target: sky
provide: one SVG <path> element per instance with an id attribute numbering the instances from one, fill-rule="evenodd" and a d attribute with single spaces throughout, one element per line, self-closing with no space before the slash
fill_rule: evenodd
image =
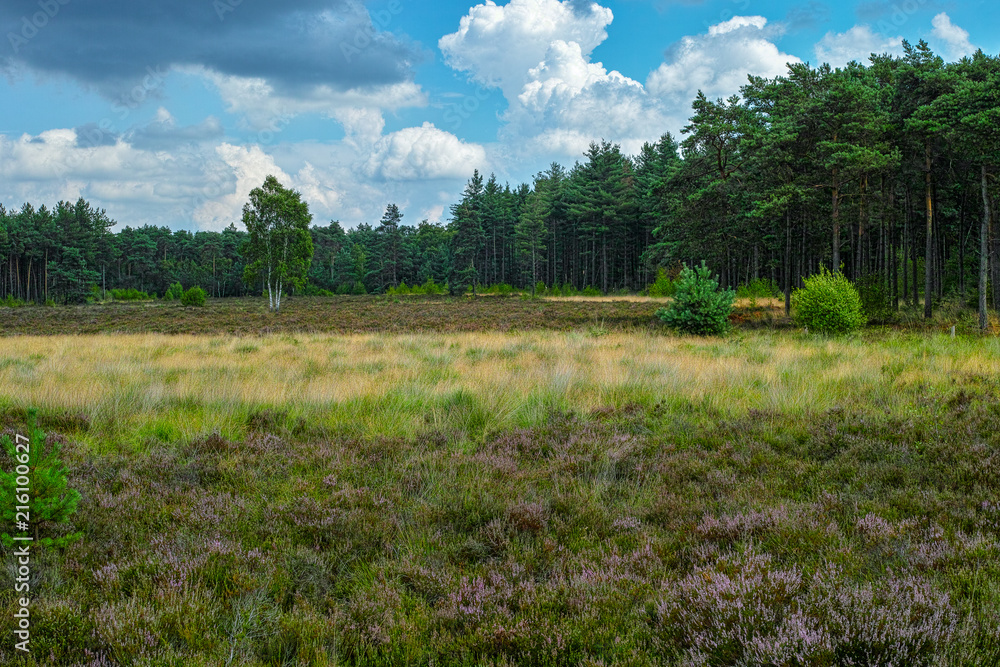
<path id="1" fill-rule="evenodd" d="M 376 224 L 389 203 L 399 205 L 406 223 L 443 222 L 475 168 L 515 187 L 556 161 L 571 167 L 594 140 L 614 141 L 631 154 L 668 131 L 680 138 L 698 90 L 715 99 L 737 93 L 749 75 L 780 77 L 794 61 L 840 66 L 876 53 L 902 53 L 901 42 L 925 40 L 949 62 L 981 49 L 992 55 L 1000 50 L 1000 8 L 996 3 L 937 0 L 786 1 L 736 0 L 511 0 L 504 2 L 385 0 L 22 0 L 2 0 L 0 14 L 0 203 L 9 209 L 85 198 L 123 226 L 155 225 L 188 230 L 219 230 L 239 220 L 249 192 L 270 174 L 303 194 L 318 225 L 338 219 L 348 230 L 363 222 Z"/>

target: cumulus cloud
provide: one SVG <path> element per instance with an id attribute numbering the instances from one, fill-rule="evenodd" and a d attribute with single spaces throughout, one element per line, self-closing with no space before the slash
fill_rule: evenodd
<path id="1" fill-rule="evenodd" d="M 953 24 L 947 13 L 942 12 L 934 17 L 932 21 L 933 30 L 932 35 L 946 44 L 949 57 L 959 59 L 974 53 L 976 49 L 969 40 L 969 32 Z"/>
<path id="2" fill-rule="evenodd" d="M 774 76 L 785 73 L 787 63 L 799 61 L 796 57 L 781 52 L 771 40 L 779 32 L 760 16 L 738 16 L 710 27 L 705 34 L 685 37 L 667 51 L 665 61 L 651 73 L 644 84 L 592 60 L 592 51 L 604 40 L 613 17 L 611 11 L 595 3 L 576 3 L 554 0 L 514 0 L 502 7 L 490 2 L 473 7 L 461 21 L 458 31 L 442 38 L 439 45 L 451 67 L 467 72 L 473 80 L 501 89 L 508 103 L 500 138 L 512 155 L 528 159 L 532 156 L 579 156 L 593 140 L 603 138 L 621 143 L 625 151 L 636 152 L 644 141 L 652 141 L 668 130 L 677 135 L 686 122 L 692 100 L 700 89 L 710 96 L 727 96 L 737 92 L 749 74 Z"/>
<path id="3" fill-rule="evenodd" d="M 711 27 L 706 35 L 686 36 L 668 50 L 666 61 L 648 77 L 647 86 L 650 91 L 673 105 L 689 105 L 699 89 L 710 98 L 726 97 L 737 92 L 747 81 L 748 74 L 772 78 L 786 73 L 788 63 L 800 62 L 799 58 L 781 51 L 771 40 L 776 33 L 769 28 L 767 19 L 761 16 L 737 17 Z"/>
<path id="4" fill-rule="evenodd" d="M 388 180 L 408 180 L 468 177 L 474 169 L 484 167 L 486 160 L 485 150 L 480 145 L 463 142 L 451 133 L 438 129 L 431 123 L 426 122 L 420 127 L 407 128 L 387 135 L 378 140 L 365 166 L 366 173 L 371 177 Z"/>
<path id="5" fill-rule="evenodd" d="M 585 9 L 582 3 L 563 2 L 558 0 L 512 0 L 506 5 L 498 6 L 491 0 L 484 4 L 476 5 L 461 19 L 458 31 L 440 38 L 439 45 L 447 64 L 457 70 L 467 72 L 477 82 L 501 89 L 508 100 L 519 95 L 528 72 L 543 60 L 553 42 L 559 40 L 577 43 L 583 53 L 588 54 L 608 37 L 605 28 L 614 20 L 611 10 L 591 2 Z"/>
<path id="6" fill-rule="evenodd" d="M 215 148 L 216 155 L 229 167 L 236 182 L 231 191 L 221 192 L 199 206 L 193 213 L 193 219 L 201 229 L 221 229 L 229 224 L 240 220 L 242 207 L 247 200 L 252 189 L 260 186 L 268 175 L 273 175 L 284 184 L 291 184 L 291 178 L 277 166 L 272 157 L 264 152 L 260 146 L 237 146 L 227 143 L 223 143 Z M 228 174 L 222 172 L 220 182 L 228 181 Z M 219 183 L 219 190 L 225 189 L 223 183 Z M 206 193 L 210 192 L 212 183 L 209 183 Z"/>
<path id="7" fill-rule="evenodd" d="M 828 32 L 815 47 L 815 52 L 819 63 L 828 63 L 834 67 L 841 67 L 853 60 L 866 63 L 871 54 L 879 54 L 888 53 L 894 55 L 902 55 L 902 36 L 888 37 L 874 32 L 869 25 L 857 25 L 843 33 Z"/>

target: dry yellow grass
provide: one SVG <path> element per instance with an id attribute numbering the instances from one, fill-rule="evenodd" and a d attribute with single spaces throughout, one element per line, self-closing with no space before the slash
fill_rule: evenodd
<path id="1" fill-rule="evenodd" d="M 150 420 L 167 419 L 185 436 L 237 427 L 250 411 L 271 407 L 288 409 L 328 425 L 377 432 L 409 432 L 448 419 L 448 400 L 462 391 L 488 416 L 484 428 L 532 422 L 551 408 L 582 410 L 631 402 L 693 403 L 710 410 L 709 414 L 737 414 L 750 409 L 798 412 L 854 403 L 880 409 L 904 399 L 907 388 L 945 386 L 956 376 L 995 377 L 1000 371 L 1000 356 L 996 339 L 896 338 L 884 342 L 838 341 L 794 335 L 751 334 L 729 340 L 669 337 L 623 333 L 595 336 L 582 333 L 531 332 L 405 335 L 308 335 L 255 338 L 153 335 L 22 337 L 5 339 L 0 359 L 0 404 L 82 413 L 99 425 L 113 425 L 122 433 Z"/>

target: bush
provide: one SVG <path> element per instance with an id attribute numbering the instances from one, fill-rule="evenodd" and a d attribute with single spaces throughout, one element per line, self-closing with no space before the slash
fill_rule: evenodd
<path id="1" fill-rule="evenodd" d="M 582 292 L 582 296 L 594 297 L 603 296 L 603 292 L 599 289 L 595 287 L 587 285 Z"/>
<path id="2" fill-rule="evenodd" d="M 318 296 L 323 297 L 334 296 L 333 292 L 317 286 L 317 285 L 310 283 L 306 283 L 301 289 L 301 294 L 305 296 Z"/>
<path id="3" fill-rule="evenodd" d="M 740 299 L 775 298 L 780 297 L 783 293 L 776 283 L 769 279 L 757 278 L 745 285 L 740 285 L 737 289 L 736 296 Z"/>
<path id="4" fill-rule="evenodd" d="M 648 296 L 653 297 L 668 297 L 673 296 L 675 289 L 675 285 L 668 275 L 666 269 L 661 267 L 658 270 L 656 279 L 654 283 L 648 287 L 647 292 Z"/>
<path id="5" fill-rule="evenodd" d="M 536 284 L 534 290 L 536 296 L 545 296 L 547 291 L 546 285 L 543 281 L 539 280 Z"/>
<path id="6" fill-rule="evenodd" d="M 181 303 L 185 306 L 204 306 L 206 299 L 206 292 L 201 288 L 196 286 L 190 288 L 183 293 L 180 298 Z"/>
<path id="7" fill-rule="evenodd" d="M 26 303 L 18 299 L 17 299 L 10 295 L 7 295 L 4 299 L 0 299 L 0 306 L 14 308 L 19 307 L 23 307 Z"/>
<path id="8" fill-rule="evenodd" d="M 804 287 L 795 291 L 792 296 L 793 315 L 797 324 L 821 333 L 838 334 L 850 333 L 859 329 L 866 323 L 862 302 L 857 289 L 840 273 L 831 273 L 822 267 L 820 273 L 804 279 Z"/>
<path id="9" fill-rule="evenodd" d="M 674 300 L 669 307 L 657 311 L 656 315 L 668 326 L 680 332 L 698 335 L 718 335 L 726 332 L 729 328 L 729 317 L 732 310 L 735 292 L 731 290 L 720 290 L 718 282 L 703 261 L 701 266 L 694 269 L 684 265 L 679 277 L 675 283 Z"/>
<path id="10" fill-rule="evenodd" d="M 351 294 L 356 295 L 363 295 L 368 293 L 366 288 L 364 284 L 360 281 L 356 281 L 353 286 L 351 290 Z"/>
<path id="11" fill-rule="evenodd" d="M 114 289 L 110 290 L 113 300 L 122 301 L 132 301 L 153 300 L 155 297 L 144 291 L 140 291 L 133 288 L 129 288 L 127 289 Z"/>
<path id="12" fill-rule="evenodd" d="M 184 291 L 181 283 L 177 282 L 171 284 L 164 294 L 164 300 L 171 301 L 180 299 Z"/>

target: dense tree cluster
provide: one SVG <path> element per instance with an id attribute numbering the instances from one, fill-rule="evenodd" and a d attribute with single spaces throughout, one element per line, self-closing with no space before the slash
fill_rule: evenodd
<path id="1" fill-rule="evenodd" d="M 401 284 L 447 283 L 453 292 L 493 284 L 595 287 L 604 291 L 641 289 L 654 281 L 658 268 L 706 262 L 727 288 L 765 278 L 789 292 L 824 266 L 837 270 L 889 304 L 924 302 L 927 316 L 937 298 L 951 293 L 986 305 L 988 286 L 1000 280 L 1000 230 L 996 227 L 995 180 L 1000 161 L 1000 59 L 980 53 L 948 65 L 922 42 L 904 45 L 903 57 L 873 56 L 867 65 L 854 62 L 841 69 L 795 64 L 775 80 L 750 77 L 739 96 L 713 101 L 699 94 L 680 142 L 668 134 L 631 157 L 609 141 L 595 142 L 572 169 L 554 163 L 531 183 L 514 187 L 474 172 L 447 224 L 404 224 L 399 208 L 390 203 L 380 223 L 346 231 L 336 222 L 310 228 L 314 250 L 306 291 L 381 292 Z M 173 282 L 203 285 L 214 297 L 244 294 L 243 232 L 231 226 L 222 232 L 190 232 L 148 227 L 110 233 L 111 220 L 83 202 L 0 213 L 0 252 L 7 262 L 0 278 L 0 292 L 25 300 L 79 300 L 91 286 L 126 287 L 162 294 Z M 1000 290 L 992 291 L 992 306 L 1000 306 Z"/>

